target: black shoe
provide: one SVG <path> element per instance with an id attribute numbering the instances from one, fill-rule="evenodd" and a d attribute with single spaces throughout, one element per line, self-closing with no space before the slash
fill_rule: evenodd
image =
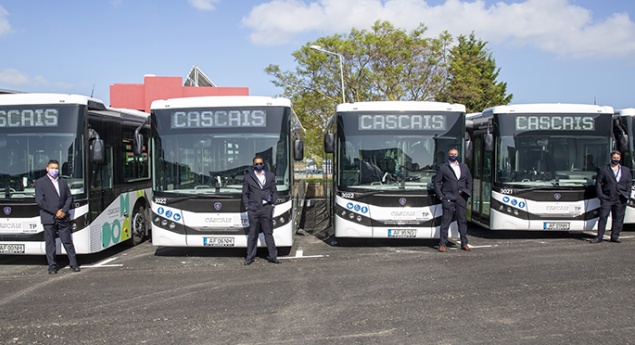
<path id="1" fill-rule="evenodd" d="M 600 243 L 604 240 L 600 238 L 595 238 L 589 241 L 591 243 Z"/>
<path id="2" fill-rule="evenodd" d="M 282 263 L 276 258 L 267 258 L 267 260 L 271 263 L 278 264 Z"/>
<path id="3" fill-rule="evenodd" d="M 56 274 L 58 273 L 58 269 L 56 268 L 49 268 L 48 270 L 48 274 Z"/>
<path id="4" fill-rule="evenodd" d="M 254 263 L 255 260 L 253 259 L 247 259 L 244 261 L 244 265 L 252 265 L 250 264 Z"/>
<path id="5" fill-rule="evenodd" d="M 610 242 L 619 243 L 621 243 L 621 240 L 617 239 L 611 239 Z"/>
<path id="6" fill-rule="evenodd" d="M 81 271 L 79 267 L 80 266 L 72 266 L 70 267 L 73 273 L 74 272 L 79 272 Z"/>

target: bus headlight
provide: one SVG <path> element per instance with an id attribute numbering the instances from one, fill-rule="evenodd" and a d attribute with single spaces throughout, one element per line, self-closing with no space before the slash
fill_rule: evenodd
<path id="1" fill-rule="evenodd" d="M 166 226 L 168 222 L 166 219 L 164 219 L 161 221 L 161 225 L 163 226 Z"/>
<path id="2" fill-rule="evenodd" d="M 170 222 L 169 227 L 170 229 L 174 229 L 176 226 L 177 225 L 173 222 Z"/>
<path id="3" fill-rule="evenodd" d="M 361 215 L 357 215 L 356 219 L 357 219 L 358 222 L 361 222 L 362 220 L 362 216 Z"/>
<path id="4" fill-rule="evenodd" d="M 354 213 L 349 213 L 349 219 L 353 220 L 355 216 Z"/>

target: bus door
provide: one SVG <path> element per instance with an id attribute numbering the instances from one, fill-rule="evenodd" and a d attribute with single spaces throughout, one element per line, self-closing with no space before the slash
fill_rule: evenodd
<path id="1" fill-rule="evenodd" d="M 474 154 L 472 166 L 473 184 L 473 193 L 471 207 L 471 220 L 478 223 L 488 226 L 489 223 L 491 188 L 491 162 L 492 152 L 485 152 L 484 147 L 484 132 L 481 133 L 475 133 L 474 138 Z"/>
<path id="2" fill-rule="evenodd" d="M 94 131 L 93 139 L 97 134 L 104 144 L 103 149 L 103 162 L 94 162 L 93 157 L 93 146 L 94 140 L 90 139 L 89 161 L 91 174 L 90 179 L 89 210 L 91 217 L 91 222 L 93 222 L 112 204 L 115 199 L 114 187 L 113 164 L 113 134 L 118 133 L 114 121 L 108 121 L 105 117 L 100 114 L 90 114 L 89 119 L 89 126 Z M 102 238 L 102 248 L 106 248 L 119 242 L 112 243 L 111 238 Z M 103 227 L 102 221 L 95 223 L 98 226 Z M 105 216 L 101 218 L 105 220 Z"/>

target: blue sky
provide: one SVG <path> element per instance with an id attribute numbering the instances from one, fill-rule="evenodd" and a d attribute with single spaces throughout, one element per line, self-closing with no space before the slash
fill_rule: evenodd
<path id="1" fill-rule="evenodd" d="M 349 33 L 351 28 L 368 28 L 379 18 L 409 31 L 423 21 L 432 37 L 445 30 L 455 35 L 474 33 L 486 42 L 501 70 L 499 80 L 508 82 L 508 91 L 514 94 L 513 103 L 555 102 L 568 103 L 594 103 L 620 108 L 635 107 L 635 2 L 622 0 L 508 0 L 500 1 L 422 0 L 139 0 L 0 0 L 0 88 L 32 92 L 49 92 L 90 94 L 94 86 L 94 96 L 109 103 L 109 86 L 115 83 L 142 83 L 144 74 L 185 77 L 194 64 L 198 66 L 218 85 L 248 87 L 252 95 L 276 96 L 280 93 L 264 70 L 269 64 L 278 64 L 284 71 L 296 68 L 292 52 L 320 37 Z"/>

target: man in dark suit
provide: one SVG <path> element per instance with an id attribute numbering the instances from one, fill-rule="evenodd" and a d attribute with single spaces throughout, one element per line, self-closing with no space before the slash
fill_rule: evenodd
<path id="1" fill-rule="evenodd" d="M 456 216 L 461 243 L 461 249 L 468 251 L 472 249 L 468 246 L 467 231 L 467 199 L 471 196 L 472 186 L 472 177 L 469 169 L 467 165 L 458 161 L 458 148 L 452 147 L 448 152 L 448 161 L 440 165 L 434 180 L 435 191 L 438 198 L 441 200 L 443 212 L 440 233 L 439 252 L 445 252 L 448 241 L 448 230 L 454 216 Z"/>
<path id="2" fill-rule="evenodd" d="M 56 274 L 58 270 L 56 262 L 56 248 L 55 237 L 59 237 L 68 255 L 70 267 L 73 272 L 79 272 L 80 270 L 77 262 L 75 249 L 72 240 L 72 234 L 70 222 L 69 212 L 72 200 L 72 195 L 67 182 L 59 177 L 59 162 L 55 160 L 50 160 L 46 168 L 47 174 L 35 181 L 35 198 L 40 210 L 40 215 L 44 230 L 46 253 L 49 274 Z"/>
<path id="3" fill-rule="evenodd" d="M 620 243 L 619 236 L 623 226 L 623 221 L 628 200 L 630 199 L 632 183 L 632 176 L 630 170 L 620 165 L 621 153 L 618 151 L 611 151 L 611 162 L 599 170 L 596 180 L 596 187 L 597 195 L 600 201 L 600 212 L 597 237 L 589 242 L 594 243 L 598 243 L 602 242 L 606 227 L 608 215 L 612 214 L 611 242 Z"/>
<path id="4" fill-rule="evenodd" d="M 246 173 L 243 185 L 242 194 L 242 199 L 243 205 L 247 211 L 250 227 L 248 235 L 248 244 L 247 255 L 244 264 L 249 265 L 254 262 L 257 250 L 257 243 L 260 231 L 263 232 L 269 255 L 267 258 L 268 262 L 279 264 L 280 262 L 277 258 L 277 250 L 273 236 L 273 216 L 274 206 L 277 199 L 277 191 L 275 177 L 274 173 L 264 170 L 264 159 L 257 155 L 253 160 L 254 171 Z"/>

